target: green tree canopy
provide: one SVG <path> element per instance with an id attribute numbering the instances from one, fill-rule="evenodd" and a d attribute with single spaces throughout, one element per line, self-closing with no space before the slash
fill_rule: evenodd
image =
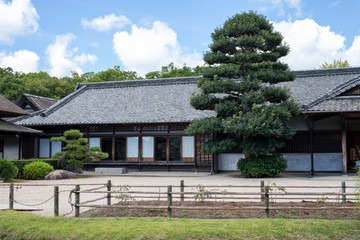
<path id="1" fill-rule="evenodd" d="M 63 136 L 59 137 L 52 137 L 50 141 L 60 141 L 64 143 L 63 151 L 56 154 L 54 157 L 59 159 L 57 164 L 59 168 L 63 168 L 64 166 L 68 167 L 72 167 L 76 166 L 81 168 L 83 166 L 83 162 L 87 162 L 91 161 L 96 158 L 104 159 L 108 157 L 108 153 L 103 153 L 99 147 L 95 147 L 89 148 L 88 139 L 83 137 L 83 135 L 80 131 L 75 129 L 70 129 L 72 130 L 65 131 Z"/>
<path id="2" fill-rule="evenodd" d="M 188 134 L 195 135 L 215 133 L 215 139 L 205 142 L 201 149 L 206 152 L 222 152 L 234 148 L 240 148 L 249 157 L 259 157 L 271 154 L 277 149 L 284 145 L 284 140 L 292 137 L 295 131 L 283 123 L 299 113 L 299 108 L 290 98 L 290 94 L 288 89 L 277 87 L 276 83 L 294 80 L 295 74 L 289 70 L 287 65 L 278 60 L 289 53 L 289 47 L 282 43 L 283 38 L 279 32 L 274 31 L 272 24 L 268 22 L 264 16 L 249 11 L 249 13 L 238 14 L 227 20 L 222 27 L 215 29 L 211 36 L 212 40 L 209 51 L 204 54 L 204 61 L 210 65 L 203 72 L 204 79 L 197 82 L 200 92 L 194 93 L 191 99 L 191 105 L 197 110 L 214 110 L 217 116 L 197 120 L 190 124 L 187 130 Z"/>
<path id="3" fill-rule="evenodd" d="M 185 77 L 195 76 L 199 76 L 203 74 L 202 73 L 203 67 L 197 66 L 194 68 L 189 67 L 185 65 L 181 68 L 176 67 L 173 62 L 168 65 L 162 67 L 161 71 L 156 71 L 147 73 L 145 76 L 146 79 L 166 78 Z"/>
<path id="4" fill-rule="evenodd" d="M 350 65 L 347 60 L 344 60 L 344 62 L 341 58 L 337 60 L 332 61 L 334 62 L 333 63 L 329 63 L 325 62 L 320 65 L 321 70 L 322 69 L 339 68 L 345 68 L 350 67 Z"/>

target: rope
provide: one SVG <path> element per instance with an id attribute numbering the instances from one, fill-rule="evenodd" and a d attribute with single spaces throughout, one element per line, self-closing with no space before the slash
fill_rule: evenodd
<path id="1" fill-rule="evenodd" d="M 73 208 L 74 204 L 72 204 L 72 195 L 75 191 L 75 189 L 72 189 L 69 194 L 68 200 L 68 204 L 69 203 L 71 207 L 71 211 L 62 215 L 62 216 L 66 216 L 71 214 L 73 212 L 74 208 L 74 206 Z"/>
<path id="2" fill-rule="evenodd" d="M 20 203 L 14 199 L 13 198 L 13 202 L 26 206 L 38 206 L 43 204 L 49 201 L 53 198 L 55 197 L 53 196 L 48 199 L 38 204 L 24 204 Z"/>

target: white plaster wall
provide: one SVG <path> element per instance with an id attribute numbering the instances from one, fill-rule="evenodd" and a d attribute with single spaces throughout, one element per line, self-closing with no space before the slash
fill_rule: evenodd
<path id="1" fill-rule="evenodd" d="M 287 166 L 288 164 L 286 171 L 310 171 L 311 167 L 311 155 L 308 153 L 284 153 L 283 156 L 287 161 Z"/>
<path id="2" fill-rule="evenodd" d="M 10 160 L 19 158 L 19 138 L 18 138 L 15 136 L 4 136 L 4 158 L 6 158 Z"/>
<path id="3" fill-rule="evenodd" d="M 298 131 L 309 131 L 309 123 L 307 119 L 302 115 L 300 115 L 293 118 L 288 122 L 287 123 L 289 126 L 297 130 Z"/>
<path id="4" fill-rule="evenodd" d="M 244 154 L 238 153 L 220 153 L 218 156 L 218 170 L 221 171 L 236 171 L 237 169 L 237 163 L 240 158 L 244 158 Z"/>
<path id="5" fill-rule="evenodd" d="M 343 167 L 342 162 L 343 161 L 342 157 L 342 153 L 315 153 L 314 156 L 314 167 L 315 171 L 343 171 Z"/>
<path id="6" fill-rule="evenodd" d="M 314 130 L 341 130 L 342 123 L 341 120 L 341 116 L 334 116 L 332 117 L 331 117 L 316 121 L 314 121 L 314 125 L 313 126 Z"/>
<path id="7" fill-rule="evenodd" d="M 343 171 L 342 162 L 342 153 L 314 153 L 314 171 Z M 286 171 L 311 171 L 311 157 L 310 153 L 284 153 L 283 156 L 287 161 L 287 167 Z M 218 155 L 218 171 L 237 171 L 237 166 L 236 168 L 237 163 L 240 158 L 244 158 L 244 154 L 238 153 L 222 153 Z"/>

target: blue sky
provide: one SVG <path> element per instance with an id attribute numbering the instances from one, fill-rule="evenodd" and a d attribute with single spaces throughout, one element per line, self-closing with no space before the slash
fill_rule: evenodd
<path id="1" fill-rule="evenodd" d="M 291 53 L 282 60 L 288 63 L 292 69 L 316 69 L 324 61 L 329 62 L 340 58 L 348 60 L 352 66 L 360 66 L 360 1 L 356 0 L 241 0 L 214 0 L 170 1 L 160 0 L 156 1 L 86 0 L 16 0 L 8 1 L 0 0 L 0 67 L 11 67 L 18 71 L 26 72 L 45 71 L 52 75 L 60 77 L 70 75 L 73 70 L 80 73 L 92 71 L 97 72 L 120 65 L 122 69 L 137 71 L 141 76 L 150 71 L 156 71 L 171 62 L 180 66 L 184 64 L 190 66 L 203 65 L 202 56 L 211 41 L 210 35 L 216 27 L 220 26 L 230 17 L 237 13 L 252 10 L 264 15 L 273 23 L 276 30 L 281 32 L 291 49 Z"/>

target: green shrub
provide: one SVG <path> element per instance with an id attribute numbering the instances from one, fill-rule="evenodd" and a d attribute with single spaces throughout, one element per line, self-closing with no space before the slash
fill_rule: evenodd
<path id="1" fill-rule="evenodd" d="M 21 159 L 19 160 L 11 160 L 12 163 L 18 168 L 18 172 L 17 176 L 18 178 L 22 178 L 23 176 L 23 170 L 24 166 L 30 163 L 35 162 L 39 162 L 37 161 L 49 163 L 56 171 L 57 167 L 57 160 L 55 159 Z"/>
<path id="2" fill-rule="evenodd" d="M 16 176 L 18 172 L 18 168 L 10 161 L 7 159 L 0 159 L 0 178 L 1 178 L 5 181 L 11 180 L 12 179 Z"/>
<path id="3" fill-rule="evenodd" d="M 29 164 L 25 165 L 24 169 L 23 170 L 23 174 L 25 179 L 35 180 L 38 179 L 44 179 L 45 176 L 51 172 L 54 171 L 54 168 L 49 164 L 45 162 L 39 162 L 33 162 Z"/>
<path id="4" fill-rule="evenodd" d="M 247 177 L 277 177 L 286 169 L 287 165 L 287 161 L 280 155 L 277 154 L 269 156 L 265 155 L 266 156 L 252 156 L 244 159 L 240 159 L 237 164 L 238 171 L 240 169 L 241 174 Z"/>

